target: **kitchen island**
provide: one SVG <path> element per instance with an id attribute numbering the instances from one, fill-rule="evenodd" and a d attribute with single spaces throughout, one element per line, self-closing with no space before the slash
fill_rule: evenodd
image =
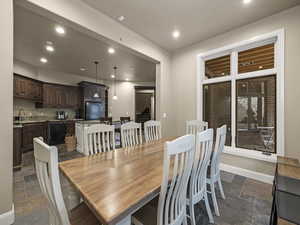
<path id="1" fill-rule="evenodd" d="M 92 125 L 104 123 L 98 120 L 84 120 L 82 121 L 77 121 L 75 125 L 75 134 L 77 142 L 76 150 L 81 153 L 87 155 L 89 154 L 87 152 L 86 154 L 84 150 L 85 142 L 85 128 L 90 126 Z M 115 131 L 120 133 L 121 122 L 119 121 L 113 121 L 113 125 L 115 126 Z M 119 138 L 116 139 L 120 139 L 120 135 Z"/>

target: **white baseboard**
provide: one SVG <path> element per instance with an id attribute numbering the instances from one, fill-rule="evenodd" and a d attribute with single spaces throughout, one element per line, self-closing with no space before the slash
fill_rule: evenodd
<path id="1" fill-rule="evenodd" d="M 15 219 L 14 212 L 14 205 L 12 205 L 12 209 L 9 211 L 5 213 L 1 214 L 0 215 L 0 224 L 3 225 L 11 225 L 13 224 Z"/>
<path id="2" fill-rule="evenodd" d="M 241 168 L 232 166 L 230 165 L 221 163 L 220 165 L 220 169 L 224 171 L 228 172 L 242 176 L 260 181 L 266 183 L 273 184 L 273 182 L 274 176 L 269 175 L 262 173 L 257 172 L 246 169 Z"/>

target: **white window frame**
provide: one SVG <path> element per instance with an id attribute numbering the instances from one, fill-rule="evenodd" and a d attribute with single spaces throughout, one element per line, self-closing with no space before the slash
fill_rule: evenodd
<path id="1" fill-rule="evenodd" d="M 284 148 L 284 29 L 280 29 L 273 32 L 259 36 L 256 36 L 248 40 L 243 41 L 206 52 L 197 55 L 197 80 L 196 85 L 197 95 L 196 99 L 197 113 L 197 120 L 203 120 L 203 86 L 206 84 L 217 83 L 227 81 L 231 81 L 231 108 L 232 114 L 231 118 L 232 146 L 226 146 L 224 151 L 225 153 L 240 156 L 255 159 L 271 162 L 276 162 L 277 156 L 284 156 L 285 153 Z M 236 80 L 250 78 L 273 75 L 276 74 L 276 147 L 277 153 L 269 156 L 261 153 L 263 152 L 255 150 L 239 148 L 235 146 L 236 128 Z M 275 43 L 275 60 L 273 69 L 268 69 L 238 74 L 238 67 L 237 63 L 238 51 L 241 51 L 270 43 Z M 221 56 L 231 54 L 231 71 L 230 75 L 221 77 L 205 79 L 205 61 L 214 58 L 220 57 Z"/>

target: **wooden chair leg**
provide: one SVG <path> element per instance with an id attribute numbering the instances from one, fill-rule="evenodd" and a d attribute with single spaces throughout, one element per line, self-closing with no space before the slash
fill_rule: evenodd
<path id="1" fill-rule="evenodd" d="M 224 192 L 223 187 L 221 182 L 221 178 L 219 176 L 218 180 L 218 184 L 222 198 L 225 199 L 226 198 Z"/>
<path id="2" fill-rule="evenodd" d="M 209 204 L 207 192 L 205 192 L 204 196 L 205 204 L 207 212 L 209 218 L 209 222 L 213 224 L 214 223 L 214 219 L 211 211 L 210 204 Z"/>
<path id="3" fill-rule="evenodd" d="M 187 217 L 185 217 L 183 221 L 183 225 L 188 225 L 187 222 Z"/>
<path id="4" fill-rule="evenodd" d="M 221 216 L 220 215 L 218 207 L 216 195 L 215 190 L 215 185 L 213 180 L 212 179 L 210 184 L 211 188 L 211 193 L 214 207 L 215 213 L 217 216 Z"/>
<path id="5" fill-rule="evenodd" d="M 194 206 L 190 201 L 189 208 L 190 215 L 191 225 L 196 225 L 195 219 Z"/>

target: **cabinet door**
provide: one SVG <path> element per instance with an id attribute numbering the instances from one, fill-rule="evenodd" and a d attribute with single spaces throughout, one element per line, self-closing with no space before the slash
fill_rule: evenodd
<path id="1" fill-rule="evenodd" d="M 40 82 L 27 78 L 16 75 L 14 75 L 14 96 L 16 97 L 23 98 L 39 102 L 42 100 L 42 86 Z"/>
<path id="2" fill-rule="evenodd" d="M 79 92 L 78 88 L 74 87 L 70 87 L 67 94 L 67 106 L 73 108 L 78 108 L 79 102 Z"/>
<path id="3" fill-rule="evenodd" d="M 22 152 L 21 148 L 22 140 L 22 128 L 18 127 L 20 128 L 14 128 L 13 131 L 13 164 L 14 170 L 16 170 L 21 169 L 22 163 Z"/>
<path id="4" fill-rule="evenodd" d="M 16 76 L 14 76 L 14 96 L 16 97 L 20 97 L 25 98 L 27 94 L 27 80 L 24 78 Z"/>
<path id="5" fill-rule="evenodd" d="M 35 95 L 34 90 L 35 90 L 34 83 L 33 81 L 29 80 L 27 80 L 26 83 L 26 97 L 29 99 L 34 99 Z"/>
<path id="6" fill-rule="evenodd" d="M 55 86 L 48 84 L 44 84 L 43 87 L 43 105 L 45 106 L 52 107 L 56 106 L 57 102 L 57 94 Z"/>
<path id="7" fill-rule="evenodd" d="M 38 82 L 34 81 L 32 81 L 31 86 L 31 94 L 33 99 L 39 102 L 42 100 L 42 84 Z"/>
<path id="8" fill-rule="evenodd" d="M 22 151 L 25 152 L 29 151 L 29 150 L 33 149 L 33 144 L 34 130 L 34 126 L 27 124 L 23 126 L 22 133 Z"/>
<path id="9" fill-rule="evenodd" d="M 60 100 L 60 106 L 63 107 L 68 107 L 67 103 L 68 87 L 61 86 L 60 88 L 59 86 Z"/>
<path id="10" fill-rule="evenodd" d="M 33 123 L 31 124 L 26 124 L 23 126 L 22 133 L 22 151 L 25 152 L 33 149 L 33 138 L 38 137 L 44 137 L 42 138 L 46 139 L 46 123 Z"/>

